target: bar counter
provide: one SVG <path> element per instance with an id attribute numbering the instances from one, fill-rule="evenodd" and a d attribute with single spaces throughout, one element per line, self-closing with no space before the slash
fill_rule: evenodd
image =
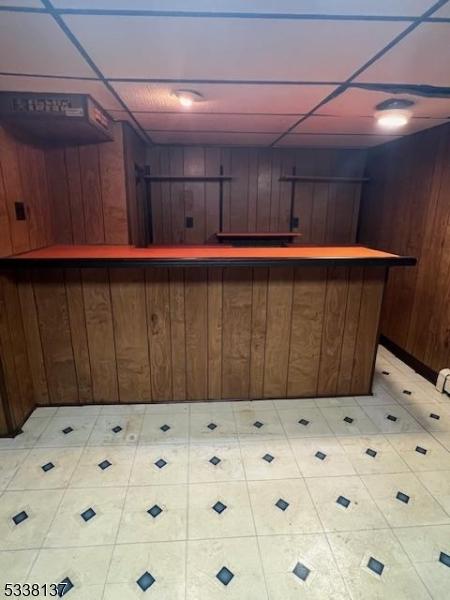
<path id="1" fill-rule="evenodd" d="M 75 405 L 79 404 L 268 399 L 370 394 L 384 286 L 389 267 L 414 264 L 416 260 L 358 246 L 327 247 L 241 248 L 220 246 L 164 246 L 141 249 L 125 246 L 53 246 L 0 260 L 1 279 L 0 296 L 0 393 L 2 401 L 0 432 L 16 431 L 35 405 Z"/>

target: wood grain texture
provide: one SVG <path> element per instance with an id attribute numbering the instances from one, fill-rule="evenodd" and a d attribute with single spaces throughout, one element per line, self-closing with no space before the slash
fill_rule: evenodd
<path id="1" fill-rule="evenodd" d="M 223 275 L 223 334 L 222 377 L 222 394 L 224 398 L 237 398 L 248 397 L 249 393 L 251 352 L 250 351 L 251 340 L 252 286 L 252 270 L 248 268 L 237 268 L 224 268 Z"/>
<path id="2" fill-rule="evenodd" d="M 108 270 L 102 269 L 82 269 L 82 277 L 83 295 L 85 311 L 87 338 L 91 369 L 93 396 L 93 401 L 97 403 L 111 403 L 119 401 L 117 370 L 117 362 L 114 337 L 110 287 Z"/>
<path id="3" fill-rule="evenodd" d="M 390 270 L 382 314 L 381 333 L 425 365 L 437 372 L 450 364 L 450 237 L 450 205 L 448 199 L 448 191 L 450 183 L 450 127 L 446 125 L 413 135 L 369 152 L 367 173 L 371 179 L 370 183 L 365 184 L 362 202 L 359 241 L 384 250 L 407 253 L 418 258 L 418 264 L 414 268 Z"/>
<path id="4" fill-rule="evenodd" d="M 385 273 L 385 267 L 324 268 L 315 266 L 298 268 L 280 266 L 270 268 L 254 267 L 83 269 L 49 269 L 21 274 L 19 281 L 6 275 L 1 279 L 0 300 L 0 357 L 9 398 L 13 398 L 15 421 L 19 420 L 33 404 L 78 404 L 301 397 L 334 394 L 370 394 Z"/>
<path id="5" fill-rule="evenodd" d="M 114 329 L 119 395 L 120 402 L 128 402 L 133 403 L 145 401 L 151 398 L 149 348 L 147 332 L 141 325 L 146 322 L 146 298 L 145 289 L 142 283 L 144 276 L 144 269 L 110 269 L 110 283 Z"/>

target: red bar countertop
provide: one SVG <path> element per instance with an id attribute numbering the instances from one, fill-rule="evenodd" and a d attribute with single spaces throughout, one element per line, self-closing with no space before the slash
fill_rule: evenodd
<path id="1" fill-rule="evenodd" d="M 290 264 L 297 265 L 314 264 L 329 265 L 338 263 L 351 264 L 369 264 L 382 266 L 413 265 L 417 262 L 414 257 L 400 256 L 358 245 L 346 246 L 300 246 L 278 247 L 235 247 L 227 245 L 198 245 L 194 246 L 180 245 L 172 246 L 164 245 L 141 248 L 125 245 L 53 245 L 47 247 L 0 259 L 0 267 L 23 266 L 29 267 L 54 266 L 66 267 L 115 266 L 137 265 L 144 266 L 212 266 L 267 265 Z"/>

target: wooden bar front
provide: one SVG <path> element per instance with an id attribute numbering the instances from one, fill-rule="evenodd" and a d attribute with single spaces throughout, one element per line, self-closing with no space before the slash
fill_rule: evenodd
<path id="1" fill-rule="evenodd" d="M 125 403 L 304 397 L 370 394 L 380 312 L 387 266 L 323 266 L 313 263 L 309 266 L 150 267 L 43 268 L 3 271 L 0 302 L 0 337 L 4 392 L 9 401 L 6 417 L 10 429 L 17 429 L 35 405 L 73 405 L 95 403 Z"/>

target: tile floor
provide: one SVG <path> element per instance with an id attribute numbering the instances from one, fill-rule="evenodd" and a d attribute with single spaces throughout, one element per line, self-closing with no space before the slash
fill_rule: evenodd
<path id="1" fill-rule="evenodd" d="M 73 600 L 123 599 L 194 600 L 387 599 L 391 600 L 448 599 L 450 595 L 450 401 L 383 348 L 379 349 L 373 397 L 360 397 L 197 404 L 97 406 L 36 409 L 15 440 L 0 439 L 0 598 L 6 582 L 66 583 L 59 593 Z"/>

